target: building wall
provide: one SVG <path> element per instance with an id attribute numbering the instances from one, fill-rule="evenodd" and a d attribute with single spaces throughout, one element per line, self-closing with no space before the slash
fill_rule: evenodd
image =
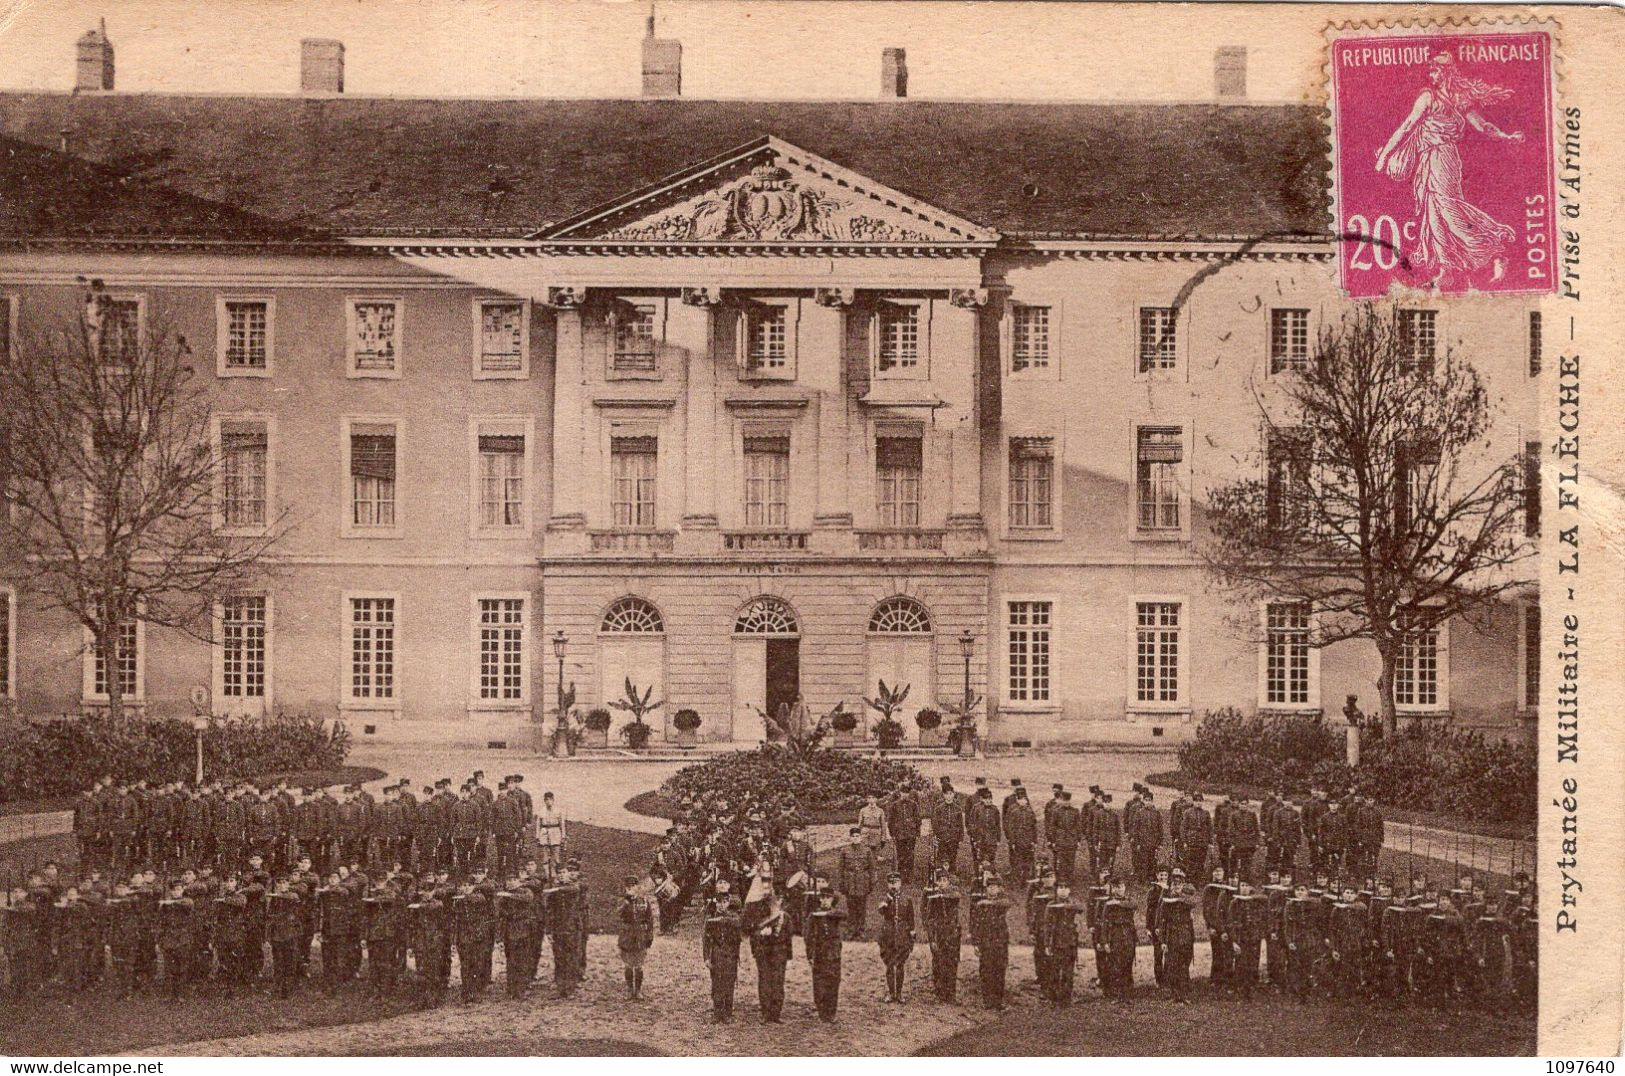
<path id="1" fill-rule="evenodd" d="M 779 594 L 803 620 L 802 685 L 815 711 L 866 692 L 864 619 L 882 597 L 913 593 L 933 611 L 936 695 L 959 683 L 958 631 L 974 633 L 974 690 L 991 690 L 989 735 L 1003 742 L 1181 738 L 1208 708 L 1258 704 L 1258 646 L 1232 621 L 1251 617 L 1214 590 L 1187 542 L 1147 540 L 1133 532 L 1134 423 L 1179 425 L 1187 434 L 1189 518 L 1199 532 L 1204 490 L 1262 463 L 1258 405 L 1279 406 L 1279 386 L 1265 372 L 1270 306 L 1309 307 L 1316 323 L 1341 309 L 1325 257 L 1131 258 L 1097 252 L 962 259 L 507 259 L 9 255 L 0 261 L 0 292 L 16 297 L 20 326 L 78 309 L 80 275 L 148 296 L 148 317 L 187 335 L 217 411 L 271 418 L 275 510 L 288 512 L 273 595 L 274 705 L 285 710 L 395 720 L 342 705 L 341 595 L 350 590 L 399 594 L 400 721 L 455 724 L 469 721 L 472 592 L 530 594 L 529 700 L 502 720 L 524 721 L 551 707 L 557 680 L 548 636 L 568 635 L 566 674 L 583 706 L 604 702 L 597 625 L 610 601 L 643 593 L 667 616 L 667 706 L 701 709 L 709 739 L 741 735 L 729 666 L 732 616 L 753 595 Z M 1469 298 L 1450 303 L 1440 330 L 1483 373 L 1498 412 L 1486 458 L 1510 456 L 1535 427 L 1534 382 L 1527 375 L 1527 311 Z M 1450 625 L 1451 710 L 1458 721 L 1500 729 L 1519 728 L 1519 610 L 1508 605 L 1479 625 Z M 727 549 L 724 534 L 742 527 L 738 447 L 743 427 L 756 420 L 793 425 L 792 528 L 807 532 L 807 547 L 779 554 Z M 679 288 L 723 285 L 798 296 L 802 317 L 796 380 L 779 384 L 740 379 L 726 307 L 684 304 Z M 924 431 L 926 494 L 921 527 L 942 534 L 940 551 L 870 549 L 859 544 L 874 522 L 874 434 L 883 422 L 918 423 Z M 341 419 L 379 414 L 399 421 L 399 536 L 345 537 Z M 527 529 L 497 540 L 473 533 L 471 419 L 505 415 L 528 426 Z M 1138 714 L 1128 704 L 1134 595 L 1179 595 L 1185 600 L 1188 691 L 1178 713 Z M 618 422 L 652 423 L 661 439 L 658 539 L 639 538 L 621 551 L 594 547 L 593 533 L 611 529 L 606 489 L 608 438 Z M 549 310 L 550 287 L 576 282 L 616 295 L 660 295 L 669 312 L 659 380 L 610 377 L 605 324 L 592 308 Z M 930 300 L 931 377 L 890 398 L 872 395 L 863 287 Z M 18 596 L 18 705 L 30 713 L 78 709 L 82 662 L 78 629 Z M 1020 707 L 1005 697 L 1007 601 L 1025 595 L 1054 601 L 1052 704 Z M 1014 536 L 1007 525 L 1008 440 L 1037 433 L 1056 438 L 1059 524 L 1046 534 Z M 275 298 L 273 377 L 214 378 L 217 298 L 239 295 Z M 471 375 L 475 299 L 502 294 L 529 299 L 529 375 L 521 380 L 477 380 Z M 346 298 L 394 295 L 404 301 L 399 379 L 346 377 Z M 153 712 L 190 712 L 190 687 L 210 681 L 207 648 L 155 629 L 148 637 L 146 694 Z M 1014 375 L 1007 360 L 1009 303 L 1051 304 L 1056 330 L 1051 371 Z M 1179 369 L 1166 378 L 1136 377 L 1137 306 L 1181 305 Z M 1320 706 L 1337 714 L 1347 693 L 1374 702 L 1375 654 L 1367 643 L 1345 643 L 1321 655 Z M 855 306 L 819 305 L 812 290 L 842 280 L 859 289 Z M 986 283 L 992 296 L 983 308 L 948 302 L 951 290 Z"/>

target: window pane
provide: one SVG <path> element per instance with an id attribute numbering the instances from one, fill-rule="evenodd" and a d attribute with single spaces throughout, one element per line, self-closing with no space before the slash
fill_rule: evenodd
<path id="1" fill-rule="evenodd" d="M 747 315 L 747 369 L 760 372 L 785 371 L 788 367 L 787 332 L 787 308 L 780 306 L 758 306 L 752 308 Z"/>
<path id="2" fill-rule="evenodd" d="M 1309 358 L 1309 311 L 1305 309 L 1272 309 L 1270 313 L 1270 371 L 1274 373 L 1306 369 Z"/>
<path id="3" fill-rule="evenodd" d="M 877 358 L 877 371 L 883 374 L 913 373 L 920 367 L 919 332 L 920 308 L 912 305 L 883 304 L 878 315 L 879 354 Z"/>
<path id="4" fill-rule="evenodd" d="M 479 697 L 484 700 L 518 701 L 524 697 L 524 600 L 519 598 L 481 598 L 478 607 L 479 625 Z"/>
<path id="5" fill-rule="evenodd" d="M 138 635 L 136 622 L 130 621 L 120 625 L 115 636 L 115 659 L 121 694 L 125 697 L 134 697 L 137 689 L 137 671 L 139 656 L 137 652 Z M 95 694 L 104 696 L 108 694 L 108 676 L 106 660 L 100 648 L 93 643 L 94 651 L 93 672 L 93 690 Z"/>
<path id="6" fill-rule="evenodd" d="M 622 303 L 616 305 L 614 316 L 614 340 L 612 360 L 614 369 L 621 371 L 654 371 L 656 367 L 656 350 L 658 327 L 658 305 L 653 303 Z"/>
<path id="7" fill-rule="evenodd" d="M 1180 482 L 1183 465 L 1183 429 L 1170 427 L 1149 427 L 1140 429 L 1137 434 L 1137 483 L 1138 527 L 1143 530 L 1178 530 L 1181 525 L 1181 495 Z"/>
<path id="8" fill-rule="evenodd" d="M 785 437 L 750 437 L 744 441 L 746 525 L 752 527 L 782 527 L 788 524 L 788 489 L 789 439 Z"/>
<path id="9" fill-rule="evenodd" d="M 253 301 L 230 301 L 225 304 L 227 319 L 227 343 L 225 364 L 228 369 L 265 369 L 267 364 L 267 332 L 268 308 L 266 303 Z"/>
<path id="10" fill-rule="evenodd" d="M 1395 684 L 1395 705 L 1415 707 L 1432 707 L 1439 703 L 1440 666 L 1438 627 L 1420 628 L 1420 619 L 1414 614 L 1404 614 L 1399 619 L 1398 626 L 1403 633 L 1397 662 Z"/>
<path id="11" fill-rule="evenodd" d="M 480 305 L 481 333 L 480 370 L 487 372 L 517 371 L 522 368 L 523 323 L 524 305 L 519 302 L 487 302 Z"/>
<path id="12" fill-rule="evenodd" d="M 266 599 L 260 595 L 226 599 L 222 604 L 221 647 L 222 673 L 222 694 L 229 698 L 263 698 L 265 694 L 266 648 Z"/>
<path id="13" fill-rule="evenodd" d="M 478 439 L 480 486 L 480 522 L 485 527 L 521 527 L 524 521 L 524 437 L 517 435 L 481 435 Z"/>
<path id="14" fill-rule="evenodd" d="M 1010 451 L 1010 485 L 1009 489 L 1010 523 L 1012 527 L 1045 528 L 1053 526 L 1053 441 L 1048 438 L 1019 438 L 1012 441 Z"/>
<path id="15" fill-rule="evenodd" d="M 1011 601 L 1007 608 L 1007 695 L 1011 702 L 1045 702 L 1050 700 L 1050 653 L 1051 603 L 1043 601 Z"/>
<path id="16" fill-rule="evenodd" d="M 1141 602 L 1136 604 L 1136 700 L 1142 702 L 1159 702 L 1176 703 L 1180 701 L 1179 654 L 1181 642 L 1180 603 L 1162 602 Z"/>
<path id="17" fill-rule="evenodd" d="M 1401 310 L 1399 314 L 1399 342 L 1402 354 L 1402 366 L 1411 372 L 1431 373 L 1436 358 L 1437 336 L 1437 310 Z"/>
<path id="18" fill-rule="evenodd" d="M 1138 368 L 1141 373 L 1175 369 L 1177 364 L 1176 309 L 1163 307 L 1141 307 L 1139 314 L 1139 357 Z"/>
<path id="19" fill-rule="evenodd" d="M 877 513 L 879 525 L 889 527 L 910 527 L 919 525 L 922 472 L 921 440 L 917 438 L 886 437 L 877 440 Z"/>
<path id="20" fill-rule="evenodd" d="M 359 370 L 394 370 L 396 363 L 397 339 L 397 303 L 364 301 L 353 303 L 354 334 L 353 346 L 355 367 Z"/>
<path id="21" fill-rule="evenodd" d="M 224 522 L 230 526 L 260 526 L 266 523 L 267 491 L 267 457 L 268 445 L 265 427 L 261 424 L 229 424 L 221 429 L 223 508 Z"/>
<path id="22" fill-rule="evenodd" d="M 1273 603 L 1266 608 L 1266 703 L 1281 705 L 1305 705 L 1309 703 L 1309 609 L 1301 603 Z"/>
<path id="23" fill-rule="evenodd" d="M 358 699 L 394 699 L 394 653 L 395 601 L 388 598 L 353 598 L 351 604 L 351 697 Z"/>
<path id="24" fill-rule="evenodd" d="M 1012 337 L 1012 368 L 1016 371 L 1047 368 L 1050 362 L 1050 308 L 1046 306 L 1017 305 L 1013 309 Z"/>

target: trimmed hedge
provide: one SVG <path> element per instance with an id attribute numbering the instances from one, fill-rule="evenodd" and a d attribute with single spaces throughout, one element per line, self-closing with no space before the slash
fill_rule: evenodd
<path id="1" fill-rule="evenodd" d="M 90 787 L 99 778 L 108 774 L 121 781 L 144 779 L 151 783 L 193 779 L 196 762 L 196 734 L 189 720 L 127 716 L 116 724 L 105 717 L 89 717 L 39 720 L 0 718 L 0 802 L 74 794 Z M 205 773 L 209 778 L 242 777 L 310 769 L 330 769 L 342 764 L 351 746 L 350 734 L 340 721 L 329 726 L 310 716 L 280 714 L 263 719 L 213 718 L 204 734 Z"/>
<path id="2" fill-rule="evenodd" d="M 771 743 L 750 751 L 736 751 L 680 769 L 661 786 L 660 793 L 674 802 L 686 796 L 698 800 L 708 796 L 734 797 L 747 790 L 768 801 L 794 795 L 797 807 L 807 816 L 834 814 L 852 818 L 869 795 L 884 796 L 904 786 L 922 790 L 930 782 L 912 766 L 888 760 L 863 757 L 830 748 L 797 753 Z"/>
<path id="3" fill-rule="evenodd" d="M 1271 787 L 1283 784 L 1297 792 L 1314 786 L 1339 791 L 1352 788 L 1382 804 L 1414 810 L 1435 811 L 1498 821 L 1534 820 L 1537 813 L 1537 762 L 1534 746 L 1488 739 L 1478 732 L 1422 723 L 1401 728 L 1394 737 L 1383 737 L 1380 726 L 1364 726 L 1360 767 L 1351 770 L 1345 763 L 1345 730 L 1331 727 L 1322 716 L 1247 715 L 1230 708 L 1206 713 L 1194 739 L 1179 748 L 1180 774 L 1190 778 Z"/>

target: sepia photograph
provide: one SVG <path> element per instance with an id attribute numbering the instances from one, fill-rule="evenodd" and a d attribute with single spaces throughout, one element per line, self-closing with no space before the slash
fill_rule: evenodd
<path id="1" fill-rule="evenodd" d="M 1621 675 L 1618 493 L 1597 496 L 1579 469 L 1579 354 L 1616 350 L 1619 150 L 1596 147 L 1625 117 L 1601 86 L 1625 36 L 1617 9 L 1260 5 L 473 0 L 65 0 L 0 10 L 0 1053 L 15 1057 L 1510 1056 L 1619 1050 L 1620 732 L 1579 721 Z M 1605 970 L 1585 987 L 1552 985 L 1583 949 Z M 1593 366 L 1592 428 L 1618 417 Z"/>

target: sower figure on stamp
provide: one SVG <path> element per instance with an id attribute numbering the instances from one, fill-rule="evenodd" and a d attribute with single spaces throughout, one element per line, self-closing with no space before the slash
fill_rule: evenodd
<path id="1" fill-rule="evenodd" d="M 715 893 L 706 903 L 702 941 L 702 958 L 709 969 L 713 1019 L 717 1022 L 732 1021 L 742 925 L 741 907 L 731 892 L 731 884 L 726 877 L 716 881 Z"/>
<path id="2" fill-rule="evenodd" d="M 947 869 L 938 868 L 933 884 L 924 894 L 926 928 L 930 951 L 934 994 L 940 1001 L 950 1002 L 955 1001 L 961 938 L 960 910 L 962 898 Z"/>
<path id="3" fill-rule="evenodd" d="M 916 930 L 914 902 L 902 890 L 901 873 L 893 872 L 888 879 L 887 889 L 876 910 L 879 916 L 878 935 L 879 950 L 886 972 L 888 1002 L 902 1002 L 906 967 L 913 948 Z"/>
<path id="4" fill-rule="evenodd" d="M 776 892 L 768 897 L 767 913 L 751 932 L 751 951 L 757 966 L 759 1001 L 762 1023 L 781 1023 L 786 967 L 790 958 L 791 934 L 789 920 L 782 901 Z"/>

